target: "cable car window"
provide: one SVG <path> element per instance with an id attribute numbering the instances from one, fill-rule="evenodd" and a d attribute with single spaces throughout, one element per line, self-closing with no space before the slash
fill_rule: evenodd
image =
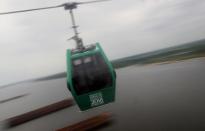
<path id="1" fill-rule="evenodd" d="M 91 57 L 88 57 L 84 59 L 84 63 L 88 63 L 91 62 Z"/>
<path id="2" fill-rule="evenodd" d="M 103 88 L 112 86 L 112 77 L 108 66 L 104 59 L 101 55 L 102 54 L 98 53 L 93 55 L 83 57 L 76 59 L 74 59 L 72 63 L 73 69 L 72 76 L 73 86 L 75 90 L 78 95 L 84 94 L 89 92 L 98 90 L 103 89 Z M 78 60 L 82 62 L 83 63 L 79 64 L 78 61 L 76 65 L 76 63 Z"/>
<path id="3" fill-rule="evenodd" d="M 76 61 L 75 59 L 73 63 L 76 67 L 76 65 L 80 65 L 82 62 L 82 60 L 78 59 Z"/>

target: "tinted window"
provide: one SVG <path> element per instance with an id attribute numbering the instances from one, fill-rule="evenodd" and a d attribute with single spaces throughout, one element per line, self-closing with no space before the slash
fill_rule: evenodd
<path id="1" fill-rule="evenodd" d="M 112 77 L 110 73 L 109 68 L 102 56 L 98 53 L 93 55 L 82 57 L 77 59 L 73 59 L 72 61 L 73 69 L 72 75 L 73 85 L 78 95 L 101 89 L 112 85 Z"/>

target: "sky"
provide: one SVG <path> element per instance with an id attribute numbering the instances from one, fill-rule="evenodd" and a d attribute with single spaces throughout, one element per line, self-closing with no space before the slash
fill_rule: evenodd
<path id="1" fill-rule="evenodd" d="M 100 3 L 79 6 L 77 10 L 74 10 L 76 22 L 80 27 L 79 28 L 80 36 L 83 38 L 84 44 L 88 45 L 99 41 L 105 52 L 109 58 L 111 60 L 151 51 L 177 45 L 205 38 L 205 0 L 129 0 L 113 0 Z M 13 15 L 4 15 L 0 16 L 0 85 L 23 80 L 40 77 L 65 71 L 66 69 L 66 49 L 75 47 L 74 41 L 67 41 L 67 39 L 73 36 L 73 32 L 71 29 L 71 21 L 68 10 L 66 11 L 62 8 L 26 13 L 21 13 Z M 36 8 L 47 6 L 59 5 L 70 1 L 64 0 L 20 0 L 16 1 L 10 0 L 0 0 L 0 12 L 25 9 Z"/>

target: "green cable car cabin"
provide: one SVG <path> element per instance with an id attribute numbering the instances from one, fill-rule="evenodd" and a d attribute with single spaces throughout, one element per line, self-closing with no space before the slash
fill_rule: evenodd
<path id="1" fill-rule="evenodd" d="M 100 45 L 97 43 L 90 48 L 86 49 L 83 51 L 79 52 L 68 49 L 67 52 L 67 86 L 74 98 L 79 107 L 82 111 L 95 107 L 103 105 L 112 102 L 114 102 L 115 98 L 116 76 L 115 70 L 103 51 Z"/>

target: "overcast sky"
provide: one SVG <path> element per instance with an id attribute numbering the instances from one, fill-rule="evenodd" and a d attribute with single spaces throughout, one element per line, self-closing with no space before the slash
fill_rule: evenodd
<path id="1" fill-rule="evenodd" d="M 177 45 L 188 42 L 205 38 L 205 0 L 113 0 L 108 2 L 85 5 L 80 6 L 75 12 L 76 21 L 80 28 L 79 28 L 85 44 L 100 42 L 105 51 L 110 59 L 114 59 L 150 51 L 171 46 Z M 11 82 L 44 76 L 55 73 L 65 71 L 66 67 L 66 49 L 74 47 L 74 42 L 65 40 L 74 35 L 70 28 L 71 24 L 69 12 L 65 11 L 61 8 L 48 10 L 27 13 L 23 13 L 12 15 L 4 15 L 0 16 L 0 79 L 0 86 Z M 69 1 L 63 0 L 20 0 L 16 1 L 12 0 L 0 0 L 0 12 L 25 9 L 56 5 L 64 3 Z"/>

